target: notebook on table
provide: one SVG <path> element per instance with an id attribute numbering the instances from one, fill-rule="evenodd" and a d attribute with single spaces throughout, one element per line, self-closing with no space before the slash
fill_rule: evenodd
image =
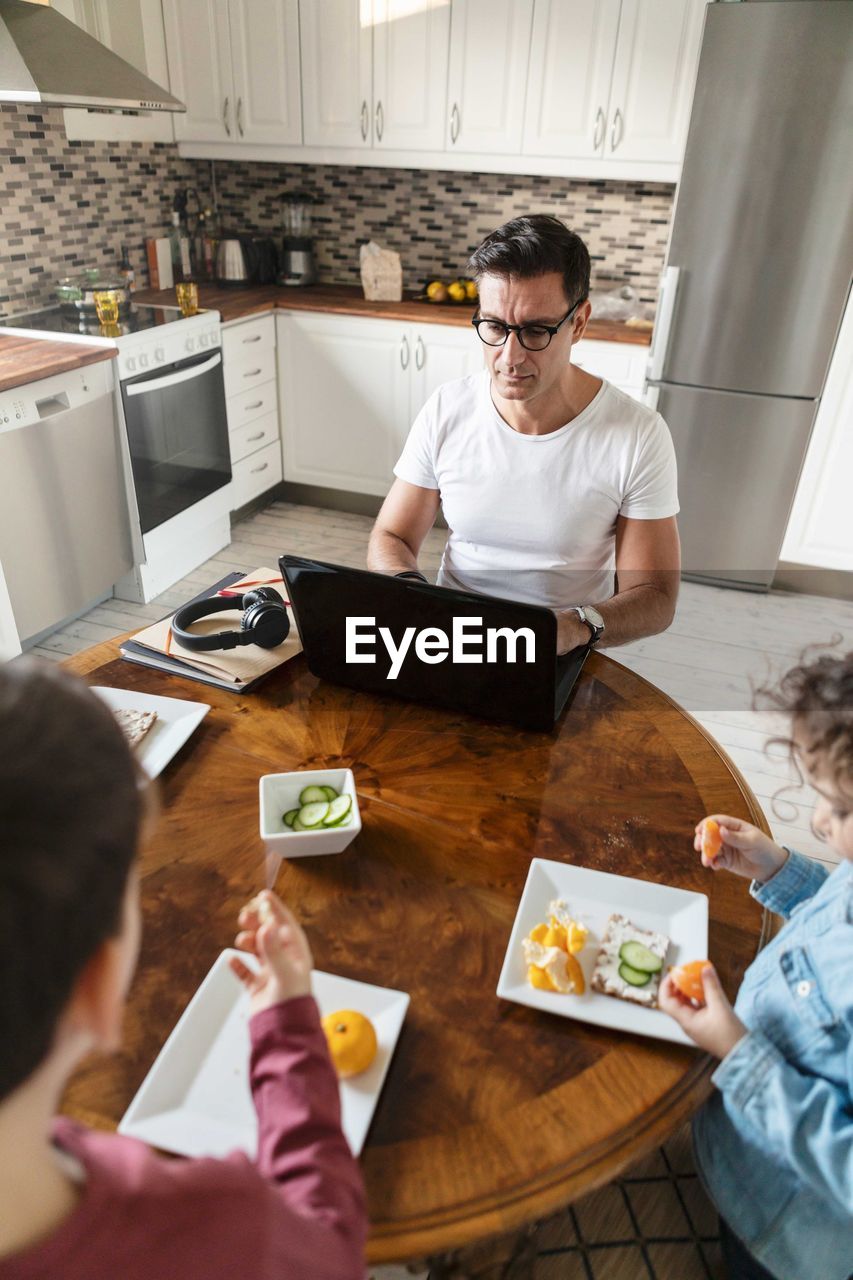
<path id="1" fill-rule="evenodd" d="M 530 729 L 550 730 L 564 709 L 590 650 L 586 645 L 557 656 L 557 619 L 549 608 L 462 591 L 285 554 L 279 560 L 310 671 L 318 677 L 356 689 L 452 709 Z"/>

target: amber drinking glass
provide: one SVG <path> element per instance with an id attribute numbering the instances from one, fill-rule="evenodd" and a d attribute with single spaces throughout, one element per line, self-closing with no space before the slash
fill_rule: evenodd
<path id="1" fill-rule="evenodd" d="M 119 296 L 117 290 L 96 290 L 93 295 L 98 319 L 101 325 L 117 325 L 119 317 Z"/>
<path id="2" fill-rule="evenodd" d="M 184 281 L 176 284 L 176 290 L 177 300 L 183 316 L 192 316 L 198 312 L 198 288 L 196 283 L 192 281 Z"/>

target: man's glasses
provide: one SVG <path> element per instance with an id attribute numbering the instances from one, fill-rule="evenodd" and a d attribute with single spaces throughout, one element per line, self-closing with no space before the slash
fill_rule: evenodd
<path id="1" fill-rule="evenodd" d="M 505 344 L 511 331 L 516 333 L 520 343 L 526 350 L 537 351 L 547 348 L 553 337 L 566 322 L 571 319 L 578 307 L 584 299 L 580 298 L 558 324 L 552 326 L 541 324 L 512 325 L 497 320 L 474 317 L 471 322 L 477 331 L 479 338 L 484 344 L 494 347 L 499 347 Z"/>

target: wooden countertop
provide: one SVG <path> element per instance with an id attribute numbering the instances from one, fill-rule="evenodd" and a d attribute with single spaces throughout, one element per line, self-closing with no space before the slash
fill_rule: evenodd
<path id="1" fill-rule="evenodd" d="M 358 286 L 318 285 L 302 288 L 267 285 L 248 285 L 244 287 L 223 287 L 201 284 L 199 288 L 199 300 L 202 307 L 219 311 L 224 324 L 276 309 L 319 311 L 413 322 L 467 326 L 474 311 L 473 304 L 435 304 L 409 298 L 399 302 L 367 302 Z M 592 318 L 585 335 L 589 339 L 649 346 L 652 329 L 637 328 L 616 321 L 597 321 Z M 174 290 L 144 290 L 134 293 L 134 301 L 154 305 L 175 305 Z"/>
<path id="2" fill-rule="evenodd" d="M 101 361 L 115 358 L 117 353 L 115 347 L 105 347 L 58 340 L 0 334 L 0 392 L 5 391 L 61 373 Z"/>

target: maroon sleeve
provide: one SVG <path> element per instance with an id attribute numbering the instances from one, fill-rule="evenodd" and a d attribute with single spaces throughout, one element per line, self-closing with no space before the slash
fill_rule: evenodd
<path id="1" fill-rule="evenodd" d="M 262 1175 L 279 1186 L 282 1200 L 300 1219 L 298 1244 L 289 1230 L 287 1245 L 292 1261 L 295 1247 L 307 1260 L 330 1262 L 329 1274 L 358 1277 L 364 1274 L 364 1247 L 367 1231 L 367 1211 L 361 1172 L 341 1131 L 339 1088 L 313 996 L 304 996 L 275 1005 L 253 1016 L 250 1022 L 251 1043 L 250 1080 L 259 1128 L 257 1166 Z"/>

